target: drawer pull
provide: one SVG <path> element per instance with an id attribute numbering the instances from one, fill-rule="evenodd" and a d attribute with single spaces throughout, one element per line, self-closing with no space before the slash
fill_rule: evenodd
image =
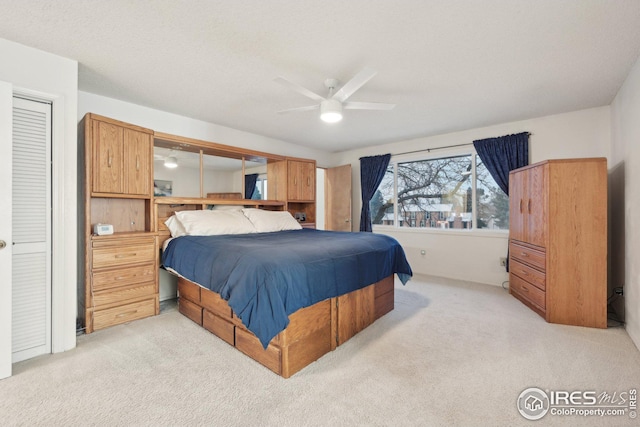
<path id="1" fill-rule="evenodd" d="M 521 252 L 521 256 L 524 257 L 528 257 L 528 254 L 524 252 Z"/>
<path id="2" fill-rule="evenodd" d="M 138 254 L 136 253 L 129 253 L 127 254 L 117 254 L 116 253 L 115 258 L 119 259 L 127 257 L 134 257 Z"/>
<path id="3" fill-rule="evenodd" d="M 521 270 L 521 272 L 524 276 L 528 276 L 529 274 L 527 271 L 523 270 Z"/>
<path id="4" fill-rule="evenodd" d="M 523 286 L 521 286 L 521 288 L 524 292 L 528 292 L 528 291 L 527 287 Z"/>
<path id="5" fill-rule="evenodd" d="M 139 311 L 136 309 L 137 310 L 133 310 L 126 312 L 117 314 L 116 317 L 117 318 L 119 318 L 135 314 Z"/>

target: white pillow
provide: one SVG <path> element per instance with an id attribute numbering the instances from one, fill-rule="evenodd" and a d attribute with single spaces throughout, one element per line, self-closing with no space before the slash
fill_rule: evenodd
<path id="1" fill-rule="evenodd" d="M 302 228 L 300 224 L 293 217 L 288 211 L 270 211 L 253 208 L 246 208 L 242 210 L 246 216 L 253 224 L 257 232 L 271 232 L 287 230 L 297 230 Z"/>
<path id="2" fill-rule="evenodd" d="M 209 235 L 240 234 L 255 233 L 256 231 L 252 223 L 245 217 L 241 211 L 225 210 L 220 211 L 206 210 L 194 210 L 190 211 L 184 211 L 176 212 L 176 215 L 184 227 L 188 235 Z"/>
<path id="3" fill-rule="evenodd" d="M 177 215 L 173 215 L 167 219 L 164 223 L 168 228 L 170 232 L 172 237 L 178 237 L 186 235 L 187 233 L 184 227 L 180 221 L 176 216 Z"/>

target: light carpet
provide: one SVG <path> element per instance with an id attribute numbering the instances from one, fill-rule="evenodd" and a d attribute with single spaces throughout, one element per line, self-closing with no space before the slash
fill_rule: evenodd
<path id="1" fill-rule="evenodd" d="M 179 314 L 175 308 L 164 310 L 160 315 L 78 337 L 77 349 L 13 364 L 14 376 L 0 381 L 0 423 L 4 425 L 53 426 L 124 425 L 291 426 L 329 426 L 530 425 L 535 423 L 522 418 L 515 405 L 520 392 L 531 386 L 547 390 L 589 390 L 621 393 L 640 386 L 640 353 L 623 328 L 595 329 L 549 324 L 499 287 L 420 276 L 403 286 L 396 282 L 396 309 L 334 351 L 285 381 Z M 617 417 L 561 417 L 548 414 L 535 425 L 638 425 L 628 415 Z"/>

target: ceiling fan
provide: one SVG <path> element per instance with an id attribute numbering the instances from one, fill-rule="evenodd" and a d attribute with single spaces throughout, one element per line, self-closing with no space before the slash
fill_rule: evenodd
<path id="1" fill-rule="evenodd" d="M 325 80 L 324 84 L 328 91 L 328 95 L 324 97 L 314 92 L 288 80 L 282 77 L 275 78 L 275 81 L 296 91 L 320 103 L 314 105 L 295 108 L 278 111 L 279 114 L 320 109 L 321 113 L 321 119 L 328 123 L 334 123 L 342 120 L 342 109 L 349 109 L 376 110 L 390 110 L 394 108 L 396 104 L 392 104 L 369 102 L 347 102 L 348 98 L 353 95 L 356 91 L 377 74 L 378 72 L 368 67 L 366 67 L 336 91 L 339 84 L 339 80 L 330 78 Z"/>

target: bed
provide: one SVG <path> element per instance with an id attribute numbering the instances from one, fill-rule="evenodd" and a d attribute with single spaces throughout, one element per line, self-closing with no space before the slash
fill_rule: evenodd
<path id="1" fill-rule="evenodd" d="M 179 308 L 181 313 L 281 376 L 287 378 L 344 342 L 394 308 L 394 273 L 405 284 L 412 273 L 401 246 L 392 237 L 370 233 L 349 233 L 303 229 L 287 211 L 273 212 L 257 209 L 225 210 L 220 212 L 188 211 L 178 212 L 166 221 L 173 238 L 166 242 L 162 255 L 162 265 L 178 276 Z M 183 230 L 175 230 L 178 223 Z"/>

